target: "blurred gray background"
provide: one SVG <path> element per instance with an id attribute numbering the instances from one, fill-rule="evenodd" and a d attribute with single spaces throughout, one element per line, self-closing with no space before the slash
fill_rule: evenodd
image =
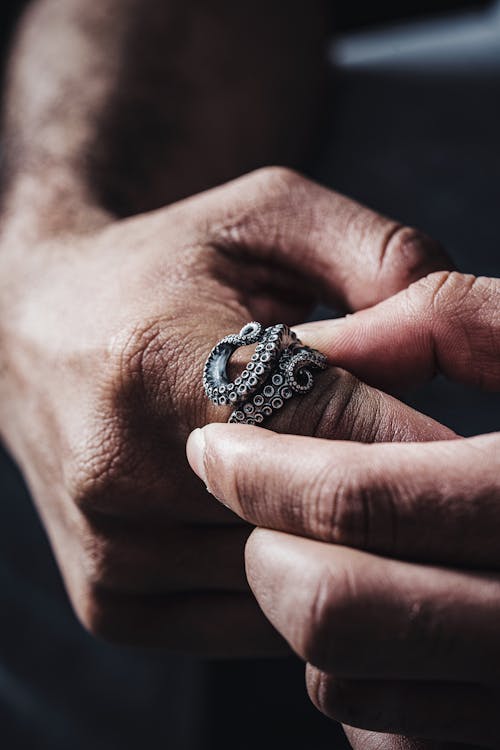
<path id="1" fill-rule="evenodd" d="M 0 738 L 5 749 L 96 750 L 168 747 L 177 749 L 248 748 L 342 748 L 342 741 L 333 727 L 307 704 L 301 666 L 298 662 L 209 663 L 152 652 L 133 651 L 96 642 L 82 631 L 70 610 L 44 534 L 19 475 L 7 456 L 0 454 Z M 472 9 L 458 9 L 444 16 L 389 22 L 391 11 L 379 11 L 379 26 L 372 3 L 365 15 L 346 14 L 340 21 L 349 30 L 332 40 L 330 55 L 332 70 L 332 119 L 327 142 L 314 174 L 325 183 L 405 222 L 419 226 L 442 241 L 463 271 L 500 276 L 499 214 L 500 150 L 498 145 L 500 114 L 500 4 L 476 3 Z M 407 398 L 411 403 L 464 434 L 497 430 L 500 425 L 500 395 L 487 395 L 438 381 Z"/>

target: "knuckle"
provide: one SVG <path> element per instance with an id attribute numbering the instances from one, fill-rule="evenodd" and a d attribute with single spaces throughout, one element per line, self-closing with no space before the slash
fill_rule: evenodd
<path id="1" fill-rule="evenodd" d="M 129 396 L 131 391 L 144 399 L 146 391 L 156 384 L 155 374 L 162 364 L 166 340 L 163 329 L 156 320 L 145 325 L 138 325 L 125 332 L 115 343 L 115 352 L 117 377 L 115 391 L 120 395 L 124 393 Z"/>
<path id="2" fill-rule="evenodd" d="M 66 474 L 66 490 L 73 503 L 84 514 L 103 511 L 113 508 L 118 495 L 129 489 L 128 480 L 137 459 L 121 432 L 105 422 L 96 429 L 73 451 Z"/>
<path id="3" fill-rule="evenodd" d="M 475 302 L 471 297 L 476 297 L 475 304 L 482 301 L 475 296 L 477 291 L 482 292 L 485 285 L 489 280 L 480 278 L 470 274 L 463 274 L 456 271 L 440 271 L 431 273 L 412 286 L 412 290 L 420 307 L 424 306 L 438 317 L 450 313 L 461 312 Z"/>
<path id="4" fill-rule="evenodd" d="M 267 166 L 256 170 L 251 173 L 251 177 L 256 184 L 257 189 L 263 189 L 267 193 L 287 193 L 291 190 L 302 185 L 308 180 L 297 171 L 288 167 L 280 166 Z"/>
<path id="5" fill-rule="evenodd" d="M 408 290 L 408 312 L 427 323 L 430 329 L 439 337 L 439 330 L 436 330 L 436 326 L 443 326 L 455 307 L 458 300 L 456 293 L 457 288 L 462 284 L 461 273 L 447 271 L 442 271 L 429 274 L 410 286 Z"/>
<path id="6" fill-rule="evenodd" d="M 206 356 L 206 343 L 197 326 L 188 324 L 188 310 L 181 327 L 178 320 L 184 310 L 176 306 L 176 317 L 165 317 L 133 329 L 120 353 L 120 379 L 119 404 L 125 405 L 133 419 L 138 409 L 142 418 L 146 417 L 158 423 L 158 418 L 169 420 L 175 415 L 175 428 L 178 433 L 187 435 L 194 426 L 204 420 L 206 407 L 205 400 L 201 397 L 198 385 L 198 372 Z"/>
<path id="7" fill-rule="evenodd" d="M 417 315 L 426 320 L 435 344 L 439 366 L 446 374 L 453 373 L 454 379 L 465 379 L 485 388 L 495 388 L 498 384 L 498 369 L 496 365 L 500 351 L 498 341 L 498 333 L 500 329 L 500 316 L 499 311 L 500 287 L 497 279 L 481 277 L 455 272 L 433 273 L 410 288 L 411 301 Z"/>
<path id="8" fill-rule="evenodd" d="M 387 275 L 394 285 L 394 290 L 403 288 L 410 283 L 435 270 L 449 266 L 449 261 L 440 243 L 415 228 L 407 226 L 396 226 L 385 238 L 382 243 L 379 261 L 379 272 Z"/>
<path id="9" fill-rule="evenodd" d="M 214 242 L 217 246 L 234 248 L 240 245 L 258 248 L 264 236 L 267 247 L 273 244 L 278 252 L 286 254 L 290 252 L 290 233 L 295 225 L 299 224 L 304 236 L 308 235 L 314 227 L 317 211 L 310 191 L 317 189 L 311 181 L 291 168 L 278 166 L 267 166 L 259 169 L 243 177 L 238 183 L 238 192 L 240 199 L 244 197 L 244 201 L 237 200 L 238 209 L 229 213 L 221 224 L 216 225 Z M 306 243 L 304 243 L 304 252 L 308 252 Z"/>
<path id="10" fill-rule="evenodd" d="M 309 194 L 312 184 L 309 180 L 294 170 L 284 167 L 266 167 L 254 173 L 253 182 L 253 190 L 257 198 L 253 209 L 248 212 L 246 219 L 248 225 L 266 232 L 276 245 L 285 251 L 287 230 L 300 216 L 300 224 L 306 234 L 313 227 L 315 212 Z"/>
<path id="11" fill-rule="evenodd" d="M 135 375 L 133 370 L 141 365 L 135 363 L 135 357 L 139 357 L 138 348 L 134 347 L 135 355 L 129 351 L 127 346 L 114 341 L 110 346 L 109 355 L 100 374 L 100 391 L 88 409 L 85 425 L 74 438 L 70 436 L 68 455 L 65 465 L 65 484 L 66 492 L 77 507 L 84 513 L 101 510 L 110 506 L 118 491 L 122 493 L 142 458 L 141 447 L 144 443 L 133 439 L 133 424 L 144 401 L 139 394 L 138 379 L 142 384 L 142 375 Z"/>
<path id="12" fill-rule="evenodd" d="M 172 359 L 165 329 L 157 323 L 145 327 L 133 328 L 111 344 L 108 360 L 100 376 L 99 393 L 88 411 L 85 425 L 69 443 L 68 453 L 64 464 L 66 494 L 83 513 L 116 511 L 127 506 L 137 506 L 140 498 L 152 498 L 164 484 L 164 480 L 170 470 L 164 459 L 164 440 L 171 437 L 169 419 L 173 413 L 177 413 L 176 434 L 187 435 L 191 426 L 183 423 L 181 415 L 188 421 L 190 415 L 197 420 L 195 404 L 201 408 L 202 402 L 198 395 L 191 395 L 194 389 L 189 366 L 181 370 L 179 363 L 189 361 L 188 354 L 183 358 L 182 346 L 178 347 L 178 357 Z M 173 405 L 174 391 L 168 384 L 175 380 L 175 410 Z"/>

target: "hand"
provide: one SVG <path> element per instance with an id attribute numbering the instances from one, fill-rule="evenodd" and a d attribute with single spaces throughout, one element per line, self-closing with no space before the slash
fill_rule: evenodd
<path id="1" fill-rule="evenodd" d="M 366 306 L 407 285 L 413 278 L 446 261 L 430 241 L 284 169 L 267 169 L 166 209 L 111 223 L 90 234 L 67 235 L 27 248 L 4 248 L 3 256 L 2 318 L 1 428 L 4 438 L 23 470 L 41 514 L 77 614 L 90 631 L 114 640 L 215 653 L 267 653 L 281 643 L 249 594 L 243 570 L 243 548 L 250 529 L 210 502 L 187 467 L 183 448 L 190 429 L 215 419 L 227 419 L 228 411 L 210 406 L 201 389 L 202 364 L 215 341 L 253 319 L 268 322 L 300 317 L 321 286 L 335 303 L 353 307 Z M 350 422 L 336 424 L 336 403 L 329 405 L 333 382 L 338 395 L 354 388 L 354 379 L 337 378 L 332 371 L 319 378 L 314 400 L 281 418 L 281 429 L 308 430 L 316 423 L 318 435 L 344 435 L 352 429 Z M 354 436 L 370 430 L 367 419 L 357 425 Z M 372 401 L 375 408 L 380 398 L 374 390 Z"/>
<path id="2" fill-rule="evenodd" d="M 430 443 L 360 444 L 278 435 L 256 428 L 215 424 L 193 434 L 188 446 L 192 462 L 215 495 L 248 522 L 277 531 L 259 529 L 252 534 L 246 548 L 247 573 L 252 590 L 270 620 L 306 662 L 309 695 L 320 710 L 346 724 L 378 732 L 397 732 L 409 736 L 498 748 L 500 735 L 497 707 L 500 696 L 500 549 L 500 434 Z M 322 323 L 309 326 L 309 335 L 340 362 L 373 382 L 375 378 L 387 387 L 427 376 L 439 370 L 458 380 L 500 390 L 500 281 L 446 273 L 432 275 L 370 310 L 357 313 L 335 326 Z M 374 738 L 364 734 L 365 746 L 373 747 Z"/>

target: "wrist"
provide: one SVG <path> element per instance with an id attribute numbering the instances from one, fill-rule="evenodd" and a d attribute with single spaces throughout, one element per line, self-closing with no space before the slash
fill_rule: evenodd
<path id="1" fill-rule="evenodd" d="M 62 236 L 87 234 L 100 228 L 111 221 L 113 217 L 99 205 L 83 182 L 76 176 L 64 168 L 51 168 L 42 173 L 22 172 L 11 179 L 4 190 L 0 215 L 0 254 L 23 253 L 23 248 L 32 252 L 33 247 Z"/>
<path id="2" fill-rule="evenodd" d="M 26 397 L 26 384 L 31 378 L 31 373 L 38 367 L 37 358 L 38 345 L 49 333 L 41 320 L 46 310 L 41 308 L 38 315 L 33 316 L 34 301 L 43 286 L 51 285 L 50 279 L 59 276 L 56 267 L 70 263 L 73 251 L 84 235 L 92 233 L 111 221 L 112 217 L 94 202 L 78 180 L 62 170 L 49 170 L 44 181 L 41 175 L 28 174 L 16 175 L 4 191 L 0 216 L 0 435 L 14 454 L 18 454 L 15 436 L 19 431 L 20 405 Z M 50 296 L 45 295 L 45 301 L 50 303 Z"/>

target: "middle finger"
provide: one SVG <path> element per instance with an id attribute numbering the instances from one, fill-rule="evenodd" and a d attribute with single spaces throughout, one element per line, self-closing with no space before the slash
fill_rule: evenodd
<path id="1" fill-rule="evenodd" d="M 500 580 L 497 576 L 453 570 L 392 560 L 356 550 L 314 541 L 258 528 L 251 536 L 247 545 L 246 558 L 248 581 L 263 611 L 301 657 L 320 669 L 341 677 L 485 682 L 497 680 L 500 672 L 500 643 L 498 637 L 498 623 L 500 619 Z"/>

